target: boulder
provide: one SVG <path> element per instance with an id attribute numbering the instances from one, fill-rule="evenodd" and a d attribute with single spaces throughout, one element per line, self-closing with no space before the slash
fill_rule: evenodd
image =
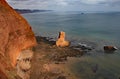
<path id="1" fill-rule="evenodd" d="M 56 46 L 59 47 L 65 47 L 70 45 L 70 42 L 65 40 L 65 32 L 61 31 L 60 33 L 59 31 L 59 36 L 57 41 L 56 42 Z"/>
<path id="2" fill-rule="evenodd" d="M 104 46 L 104 50 L 107 51 L 113 51 L 117 50 L 117 47 L 113 46 Z"/>
<path id="3" fill-rule="evenodd" d="M 91 50 L 94 49 L 90 46 L 89 46 L 86 44 L 79 43 L 79 47 L 83 50 Z"/>
<path id="4" fill-rule="evenodd" d="M 8 79 L 12 79 L 9 77 L 13 77 L 11 78 L 14 79 L 13 75 L 12 71 L 13 73 L 12 69 L 16 66 L 17 58 L 21 52 L 21 51 L 32 47 L 36 45 L 36 41 L 33 31 L 32 33 L 32 29 L 26 20 L 18 13 L 11 7 L 10 7 L 6 1 L 7 0 L 0 0 L 0 70 L 2 69 L 4 71 L 0 71 L 3 72 L 3 74 L 8 74 L 6 75 Z M 4 78 L 0 78 L 1 79 L 6 79 Z"/>

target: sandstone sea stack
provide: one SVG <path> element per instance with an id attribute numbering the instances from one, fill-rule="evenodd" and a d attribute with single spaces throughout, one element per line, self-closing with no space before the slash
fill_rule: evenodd
<path id="1" fill-rule="evenodd" d="M 66 41 L 65 38 L 65 32 L 61 31 L 60 33 L 59 31 L 59 36 L 57 41 L 56 42 L 56 46 L 61 47 L 65 47 L 70 45 L 69 41 Z"/>
<path id="2" fill-rule="evenodd" d="M 0 0 L 0 73 L 4 74 L 5 75 L 0 75 L 0 79 L 5 78 L 3 79 L 7 79 L 8 77 L 8 73 L 5 71 L 9 71 L 10 73 L 11 68 L 15 66 L 16 64 L 16 60 L 22 50 L 24 50 L 36 45 L 36 40 L 34 36 L 34 33 L 33 33 L 31 28 L 27 21 L 22 17 L 13 9 L 9 6 L 5 0 Z M 11 65 L 12 63 L 12 67 Z"/>

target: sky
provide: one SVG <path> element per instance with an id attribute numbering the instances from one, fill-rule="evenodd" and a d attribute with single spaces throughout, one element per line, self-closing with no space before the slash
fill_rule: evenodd
<path id="1" fill-rule="evenodd" d="M 120 11 L 120 0 L 6 0 L 13 8 L 20 9 L 36 9 L 49 10 L 64 11 Z"/>

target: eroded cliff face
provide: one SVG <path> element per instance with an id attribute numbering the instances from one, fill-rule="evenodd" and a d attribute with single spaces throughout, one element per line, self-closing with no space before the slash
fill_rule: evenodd
<path id="1" fill-rule="evenodd" d="M 9 6 L 5 0 L 0 0 L 0 79 L 1 79 L 1 74 L 4 74 L 6 77 L 7 73 L 6 75 L 6 70 L 11 71 L 9 70 L 13 67 L 15 67 L 17 58 L 22 50 L 24 50 L 36 45 L 36 40 L 34 36 L 34 33 L 33 33 L 31 28 L 27 21 L 22 17 L 15 11 Z"/>

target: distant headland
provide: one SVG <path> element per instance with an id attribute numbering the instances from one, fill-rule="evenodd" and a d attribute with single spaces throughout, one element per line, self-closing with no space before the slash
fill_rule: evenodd
<path id="1" fill-rule="evenodd" d="M 40 12 L 44 12 L 53 11 L 51 10 L 43 10 L 33 9 L 35 10 L 27 9 L 13 9 L 22 14 L 25 13 L 31 13 Z"/>

